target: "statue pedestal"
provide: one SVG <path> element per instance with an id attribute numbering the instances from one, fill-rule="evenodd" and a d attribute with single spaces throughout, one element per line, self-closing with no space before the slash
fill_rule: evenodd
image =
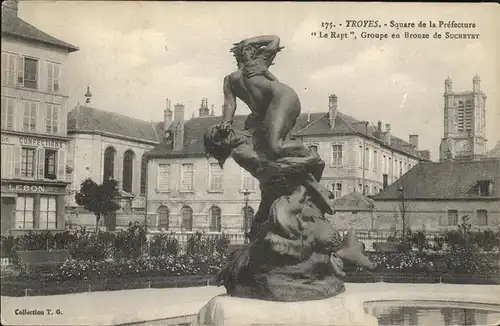
<path id="1" fill-rule="evenodd" d="M 331 298 L 320 300 L 297 302 L 277 302 L 233 297 L 222 295 L 212 298 L 199 312 L 191 326 L 214 325 L 234 326 L 267 325 L 299 325 L 318 326 L 322 325 L 339 326 L 378 326 L 377 319 L 373 316 L 364 313 L 361 300 L 357 300 L 353 297 L 345 294 L 341 294 Z"/>

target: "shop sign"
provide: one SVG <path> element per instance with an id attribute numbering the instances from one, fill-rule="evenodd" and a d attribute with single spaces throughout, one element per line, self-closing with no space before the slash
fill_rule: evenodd
<path id="1" fill-rule="evenodd" d="M 45 192 L 45 188 L 44 186 L 36 185 L 14 185 L 10 184 L 8 185 L 8 189 L 9 191 L 20 192 L 30 192 L 41 193 Z"/>
<path id="2" fill-rule="evenodd" d="M 43 139 L 31 137 L 20 136 L 19 139 L 19 144 L 22 145 L 27 145 L 40 147 L 49 148 L 63 148 L 64 144 L 63 142 L 59 140 L 47 139 Z"/>

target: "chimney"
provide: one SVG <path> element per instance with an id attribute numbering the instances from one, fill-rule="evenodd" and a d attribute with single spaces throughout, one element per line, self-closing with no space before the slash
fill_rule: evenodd
<path id="1" fill-rule="evenodd" d="M 418 145 L 419 138 L 418 134 L 410 134 L 409 137 L 409 143 L 416 149 L 418 149 L 419 143 Z"/>
<path id="2" fill-rule="evenodd" d="M 391 146 L 391 126 L 390 124 L 386 124 L 386 135 L 385 133 L 386 141 L 387 145 Z"/>
<path id="3" fill-rule="evenodd" d="M 6 0 L 2 2 L 2 14 L 7 12 L 12 14 L 13 16 L 17 17 L 18 15 L 18 0 Z"/>
<path id="4" fill-rule="evenodd" d="M 380 138 L 382 137 L 382 122 L 380 121 L 378 121 L 377 128 L 377 137 Z"/>
<path id="5" fill-rule="evenodd" d="M 208 102 L 207 98 L 202 98 L 201 103 L 199 110 L 199 117 L 208 117 L 209 115 Z"/>
<path id="6" fill-rule="evenodd" d="M 171 103 L 169 99 L 167 97 L 166 102 L 166 106 L 164 112 L 164 130 L 166 131 L 171 126 L 172 122 L 172 118 Z"/>
<path id="7" fill-rule="evenodd" d="M 331 94 L 329 97 L 329 118 L 330 130 L 333 130 L 335 126 L 335 121 L 338 111 L 338 102 L 337 97 L 335 94 Z"/>
<path id="8" fill-rule="evenodd" d="M 175 105 L 174 112 L 174 118 L 176 122 L 176 124 L 174 134 L 174 143 L 173 147 L 174 151 L 180 151 L 183 149 L 184 143 L 183 145 L 184 137 L 184 118 L 185 108 L 183 104 L 177 104 Z"/>
<path id="9" fill-rule="evenodd" d="M 385 190 L 388 186 L 388 174 L 383 174 L 383 190 Z"/>

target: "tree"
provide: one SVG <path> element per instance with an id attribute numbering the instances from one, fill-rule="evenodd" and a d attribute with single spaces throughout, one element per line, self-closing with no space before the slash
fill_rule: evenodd
<path id="1" fill-rule="evenodd" d="M 401 185 L 398 190 L 399 190 L 400 194 L 400 200 L 401 200 L 398 206 L 399 211 L 402 222 L 402 233 L 403 243 L 407 244 L 406 243 L 408 233 L 409 225 L 409 214 L 414 208 L 414 204 L 410 203 L 405 197 L 404 189 Z"/>
<path id="2" fill-rule="evenodd" d="M 115 199 L 119 197 L 119 194 L 117 180 L 109 179 L 100 184 L 100 185 L 96 183 L 90 178 L 83 180 L 80 186 L 80 191 L 75 194 L 75 199 L 77 204 L 82 206 L 91 212 L 96 215 L 96 230 L 97 230 L 99 221 L 102 216 L 120 209 L 120 206 L 116 203 Z"/>

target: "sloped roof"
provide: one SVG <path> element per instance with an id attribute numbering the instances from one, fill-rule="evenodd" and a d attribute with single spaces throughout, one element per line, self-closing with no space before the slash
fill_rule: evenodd
<path id="1" fill-rule="evenodd" d="M 295 132 L 293 136 L 318 136 L 322 135 L 326 136 L 331 135 L 339 135 L 354 134 L 363 136 L 382 143 L 376 127 L 369 124 L 365 126 L 364 122 L 341 112 L 338 112 L 335 121 L 335 126 L 332 130 L 330 127 L 329 118 L 329 113 L 323 113 L 318 119 L 313 121 L 305 127 Z M 388 147 L 401 152 L 429 160 L 429 155 L 428 151 L 420 151 L 416 149 L 409 143 L 397 137 L 391 136 L 391 140 L 390 145 L 385 145 Z"/>
<path id="2" fill-rule="evenodd" d="M 119 114 L 81 105 L 78 105 L 69 112 L 67 124 L 68 134 L 81 133 L 92 133 L 106 135 L 112 137 L 120 136 L 118 137 L 137 139 L 148 142 L 159 143 L 159 137 L 157 136 L 163 132 L 163 122 L 156 122 L 146 121 Z"/>
<path id="3" fill-rule="evenodd" d="M 344 196 L 339 198 L 338 198 L 333 201 L 333 206 L 335 211 L 373 211 L 375 204 L 373 200 L 364 196 L 360 192 L 354 191 Z"/>
<path id="4" fill-rule="evenodd" d="M 487 154 L 488 157 L 496 158 L 500 158 L 500 141 L 498 141 L 494 148 L 490 150 Z"/>
<path id="5" fill-rule="evenodd" d="M 148 156 L 153 157 L 170 157 L 201 156 L 205 155 L 203 140 L 204 133 L 207 131 L 210 126 L 222 122 L 222 116 L 209 116 L 207 117 L 194 117 L 184 122 L 184 145 L 181 151 L 175 151 L 167 145 L 163 137 L 159 145 L 148 152 Z M 236 115 L 233 120 L 233 127 L 235 130 L 239 130 L 243 129 L 247 115 Z M 307 114 L 302 114 L 297 120 L 294 130 L 304 127 L 307 123 L 308 118 Z M 174 131 L 176 127 L 176 122 L 174 122 L 168 129 Z M 319 118 L 319 114 L 311 114 L 310 121 L 315 118 Z"/>
<path id="6" fill-rule="evenodd" d="M 421 162 L 413 167 L 384 191 L 372 197 L 375 201 L 382 200 L 401 200 L 402 195 L 399 189 L 403 187 L 404 195 L 404 199 L 429 200 L 483 199 L 500 199 L 500 159 L 495 159 L 484 159 L 476 161 L 426 162 Z M 492 193 L 487 197 L 478 195 L 477 188 L 478 181 L 483 181 L 488 180 L 492 182 Z"/>
<path id="7" fill-rule="evenodd" d="M 75 46 L 63 41 L 56 38 L 44 32 L 30 24 L 26 22 L 8 10 L 4 10 L 2 5 L 2 33 L 10 36 L 17 37 L 54 46 L 68 50 L 68 52 L 73 52 L 79 50 L 79 48 Z"/>

